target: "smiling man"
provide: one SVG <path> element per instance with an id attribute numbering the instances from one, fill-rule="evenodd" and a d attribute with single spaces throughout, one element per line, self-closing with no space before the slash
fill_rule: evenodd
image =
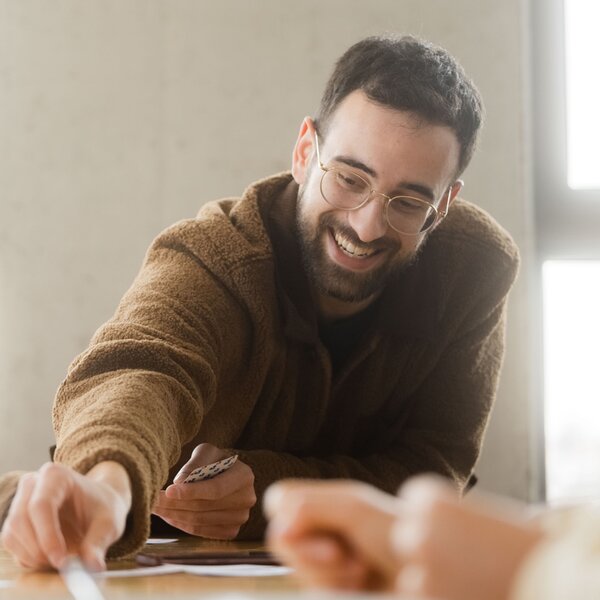
<path id="1" fill-rule="evenodd" d="M 5 475 L 0 494 L 8 511 L 2 533 L 3 543 L 24 566 L 60 566 L 68 550 L 77 551 L 92 568 L 102 568 L 106 550 L 117 556 L 138 548 L 147 536 L 151 512 L 156 527 L 167 524 L 178 531 L 211 538 L 260 538 L 265 527 L 258 500 L 271 482 L 286 477 L 359 479 L 392 493 L 408 476 L 425 471 L 443 474 L 462 492 L 469 483 L 496 390 L 502 359 L 506 297 L 517 272 L 518 254 L 512 240 L 484 211 L 457 197 L 463 185 L 459 178 L 471 158 L 482 118 L 480 96 L 455 60 L 442 49 L 409 36 L 362 39 L 341 57 L 327 85 L 317 117 L 303 120 L 293 154 L 292 170 L 252 184 L 241 197 L 206 204 L 196 218 L 173 225 L 155 239 L 139 274 L 111 320 L 98 330 L 87 351 L 74 361 L 57 395 L 53 414 L 57 445 L 54 461 L 34 473 Z M 182 482 L 194 468 L 237 454 L 229 469 L 206 481 Z"/>
<path id="2" fill-rule="evenodd" d="M 427 234 L 445 214 L 463 184 L 456 179 L 461 146 L 448 126 L 426 123 L 417 114 L 388 107 L 373 101 L 361 90 L 354 90 L 343 100 L 329 122 L 320 126 L 327 131 L 327 142 L 319 153 L 319 134 L 312 119 L 308 118 L 303 123 L 293 157 L 293 173 L 295 181 L 300 184 L 297 222 L 304 263 L 317 298 L 320 316 L 325 319 L 336 319 L 360 312 L 372 303 L 395 275 L 414 262 Z M 372 185 L 387 192 L 376 191 Z"/>

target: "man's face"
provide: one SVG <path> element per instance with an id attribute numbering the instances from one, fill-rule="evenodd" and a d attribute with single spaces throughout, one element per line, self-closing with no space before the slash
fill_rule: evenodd
<path id="1" fill-rule="evenodd" d="M 319 187 L 322 174 L 314 150 L 314 133 L 312 121 L 305 119 L 294 151 L 293 174 L 299 186 L 298 226 L 303 255 L 310 280 L 321 301 L 333 300 L 338 303 L 367 303 L 384 288 L 391 275 L 413 262 L 427 234 L 411 236 L 399 233 L 388 226 L 385 216 L 385 198 L 376 194 L 361 208 L 351 211 L 336 208 L 325 202 Z M 424 199 L 445 211 L 462 186 L 454 181 L 460 148 L 455 135 L 449 128 L 422 122 L 411 113 L 396 110 L 373 103 L 360 91 L 355 91 L 342 102 L 332 117 L 325 138 L 320 138 L 320 154 L 322 163 L 329 167 L 348 167 L 368 181 L 372 188 L 389 196 L 407 195 Z"/>

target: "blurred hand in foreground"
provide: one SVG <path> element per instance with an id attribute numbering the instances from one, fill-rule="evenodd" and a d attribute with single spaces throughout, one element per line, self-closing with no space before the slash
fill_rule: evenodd
<path id="1" fill-rule="evenodd" d="M 396 564 L 391 547 L 390 533 L 396 514 L 397 507 L 395 498 L 362 483 L 347 481 L 310 482 L 290 480 L 277 483 L 268 488 L 264 501 L 264 509 L 270 520 L 267 538 L 269 546 L 287 563 L 295 568 L 297 575 L 304 584 L 313 588 L 334 588 L 346 590 L 387 590 L 392 589 L 396 573 Z"/>
<path id="2" fill-rule="evenodd" d="M 513 580 L 525 557 L 543 536 L 538 527 L 526 521 L 524 513 L 496 499 L 482 497 L 463 502 L 449 484 L 436 477 L 417 477 L 404 484 L 397 499 L 362 483 L 348 481 L 318 482 L 284 481 L 270 486 L 265 497 L 265 511 L 270 520 L 268 541 L 273 550 L 287 563 L 294 567 L 299 578 L 308 587 L 353 590 L 395 590 L 410 597 L 452 600 L 507 600 Z"/>

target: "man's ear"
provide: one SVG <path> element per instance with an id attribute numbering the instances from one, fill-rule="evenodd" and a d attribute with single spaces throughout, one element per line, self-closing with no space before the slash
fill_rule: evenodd
<path id="1" fill-rule="evenodd" d="M 451 186 L 444 195 L 438 208 L 438 218 L 432 229 L 434 229 L 441 223 L 448 212 L 452 204 L 460 192 L 464 185 L 464 180 L 457 179 Z"/>
<path id="2" fill-rule="evenodd" d="M 293 151 L 292 162 L 292 174 L 295 180 L 299 185 L 305 182 L 309 168 L 310 163 L 314 154 L 314 143 L 315 129 L 313 120 L 309 117 L 305 117 L 301 125 L 297 140 Z"/>
<path id="3" fill-rule="evenodd" d="M 464 181 L 458 178 L 451 187 L 451 191 L 449 195 L 448 208 L 454 201 L 464 186 Z"/>
<path id="4" fill-rule="evenodd" d="M 451 205 L 454 201 L 464 186 L 464 181 L 458 178 L 452 185 L 449 189 L 440 203 L 439 210 L 446 215 Z"/>

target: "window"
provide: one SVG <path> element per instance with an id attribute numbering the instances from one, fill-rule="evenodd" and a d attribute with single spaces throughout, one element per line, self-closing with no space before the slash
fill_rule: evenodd
<path id="1" fill-rule="evenodd" d="M 547 499 L 550 503 L 584 499 L 593 496 L 600 497 L 600 353 L 600 261 L 559 261 L 546 261 L 543 268 L 544 324 L 544 360 Z"/>
<path id="2" fill-rule="evenodd" d="M 564 0 L 565 38 L 565 64 L 567 127 L 568 183 L 571 189 L 600 189 L 600 159 L 598 151 L 598 141 L 600 137 L 600 78 L 598 74 L 598 60 L 600 56 L 600 35 L 598 35 L 598 26 L 600 22 L 600 2 L 596 0 Z"/>
<path id="3" fill-rule="evenodd" d="M 600 54 L 600 2 L 596 0 L 532 0 L 532 21 L 535 25 L 533 56 L 535 171 L 535 212 L 538 255 L 542 281 L 544 372 L 544 429 L 546 497 L 552 503 L 584 499 L 591 496 L 600 497 L 600 332 L 600 152 L 597 147 L 600 136 L 600 82 L 597 65 Z"/>

